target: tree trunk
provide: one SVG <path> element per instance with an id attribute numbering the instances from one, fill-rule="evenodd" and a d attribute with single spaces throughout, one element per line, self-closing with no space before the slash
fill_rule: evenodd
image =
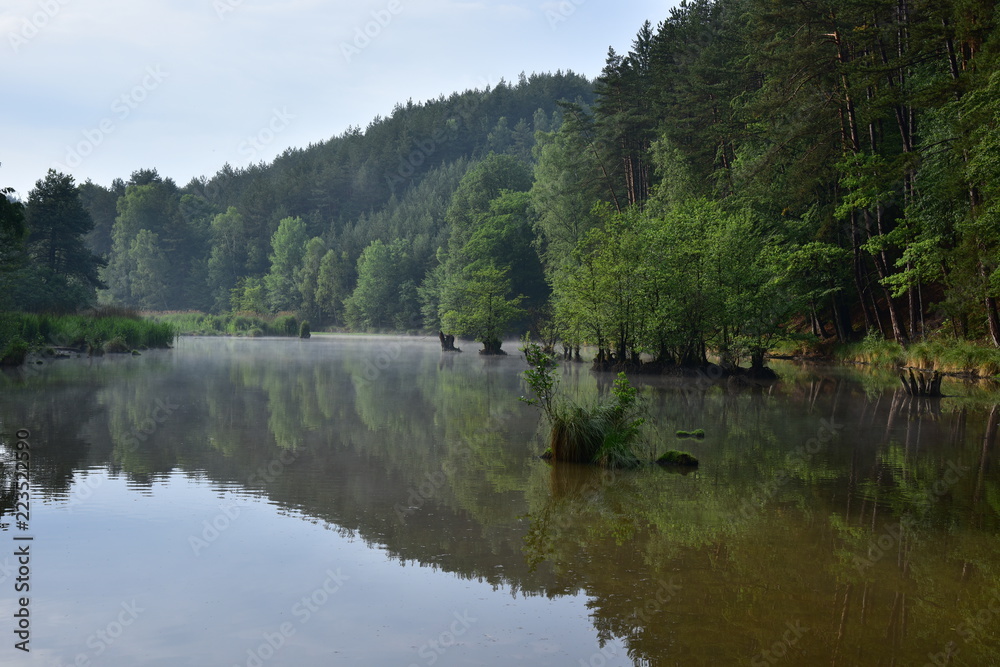
<path id="1" fill-rule="evenodd" d="M 494 339 L 482 341 L 484 349 L 480 350 L 480 355 L 506 355 L 506 353 L 501 349 L 502 341 Z"/>

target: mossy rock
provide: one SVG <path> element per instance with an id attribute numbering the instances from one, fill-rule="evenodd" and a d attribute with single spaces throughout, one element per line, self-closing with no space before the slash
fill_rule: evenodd
<path id="1" fill-rule="evenodd" d="M 676 431 L 676 437 L 681 438 L 690 438 L 703 439 L 705 436 L 705 432 L 702 428 L 690 431 L 680 430 Z"/>
<path id="2" fill-rule="evenodd" d="M 699 463 L 698 459 L 689 453 L 675 450 L 670 450 L 656 460 L 657 465 L 666 466 L 698 467 Z"/>

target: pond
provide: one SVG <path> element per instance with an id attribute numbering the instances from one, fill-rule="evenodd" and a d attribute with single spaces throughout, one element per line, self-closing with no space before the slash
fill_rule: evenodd
<path id="1" fill-rule="evenodd" d="M 996 467 L 997 393 L 946 381 L 944 399 L 908 399 L 894 379 L 831 366 L 775 365 L 783 380 L 770 386 L 740 386 L 708 377 L 636 379 L 655 429 L 650 450 L 685 449 L 700 457 L 701 467 L 687 474 L 653 467 L 623 472 L 543 462 L 546 432 L 538 410 L 522 402 L 524 361 L 515 351 L 503 359 L 441 352 L 434 338 L 317 336 L 310 340 L 180 338 L 174 350 L 46 363 L 0 376 L 0 428 L 4 465 L 0 545 L 0 664 L 35 665 L 403 665 L 900 665 L 989 664 L 1000 645 L 1000 470 Z M 609 390 L 612 378 L 569 363 L 562 368 L 562 390 L 583 402 Z M 30 455 L 29 490 L 18 499 L 11 487 L 24 477 L 14 460 Z M 674 431 L 700 428 L 705 439 L 678 440 Z"/>

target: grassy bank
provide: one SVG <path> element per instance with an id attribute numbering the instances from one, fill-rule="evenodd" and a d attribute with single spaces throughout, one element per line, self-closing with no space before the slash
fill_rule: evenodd
<path id="1" fill-rule="evenodd" d="M 142 318 L 132 311 L 116 309 L 102 309 L 91 313 L 75 315 L 52 315 L 4 312 L 0 314 L 0 365 L 19 365 L 29 351 L 50 348 L 70 348 L 101 353 L 129 352 L 133 350 L 169 347 L 176 335 L 176 331 L 171 325 Z"/>
<path id="2" fill-rule="evenodd" d="M 299 336 L 303 330 L 303 325 L 308 331 L 308 321 L 300 321 L 293 315 L 289 314 L 263 315 L 255 313 L 236 313 L 213 315 L 195 311 L 186 312 L 148 312 L 144 314 L 154 320 L 171 325 L 181 334 L 198 335 L 243 336 L 253 337 L 266 336 Z"/>
<path id="3" fill-rule="evenodd" d="M 906 346 L 874 337 L 868 337 L 863 341 L 838 347 L 835 352 L 836 359 L 840 361 L 865 364 L 882 368 L 912 367 L 983 378 L 1000 377 L 1000 349 L 977 344 L 973 342 L 950 339 L 923 341 Z"/>

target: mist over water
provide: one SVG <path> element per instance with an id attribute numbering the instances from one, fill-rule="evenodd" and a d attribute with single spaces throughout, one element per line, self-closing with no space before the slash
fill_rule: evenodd
<path id="1" fill-rule="evenodd" d="M 7 461 L 17 429 L 31 431 L 32 475 L 31 653 L 0 645 L 0 655 L 28 664 L 163 665 L 399 665 L 866 664 L 923 664 L 948 659 L 986 665 L 997 646 L 997 536 L 1000 489 L 994 464 L 997 408 L 963 385 L 945 386 L 950 397 L 936 402 L 907 399 L 893 380 L 835 368 L 780 366 L 781 383 L 748 388 L 698 379 L 636 378 L 656 427 L 652 449 L 687 449 L 701 459 L 699 470 L 684 475 L 657 468 L 617 472 L 540 462 L 546 433 L 537 410 L 521 402 L 523 361 L 510 341 L 506 358 L 441 353 L 436 338 L 317 336 L 310 341 L 182 338 L 173 351 L 62 361 L 0 377 L 0 423 Z M 584 364 L 562 368 L 562 388 L 578 400 L 590 400 L 609 388 L 613 377 L 593 375 Z M 17 607 L 8 563 L 0 556 L 0 618 L 12 619 Z M 705 440 L 677 440 L 675 430 L 704 428 Z"/>

